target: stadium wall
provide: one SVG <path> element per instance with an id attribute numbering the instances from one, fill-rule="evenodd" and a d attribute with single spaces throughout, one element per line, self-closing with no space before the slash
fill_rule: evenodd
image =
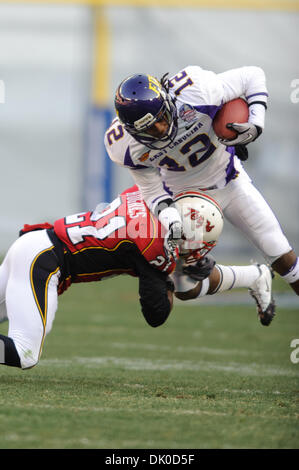
<path id="1" fill-rule="evenodd" d="M 101 136 L 113 115 L 112 101 L 115 89 L 122 78 L 134 72 L 147 72 L 159 77 L 165 72 L 174 73 L 187 64 L 198 64 L 205 68 L 219 72 L 244 65 L 258 65 L 264 68 L 267 76 L 270 99 L 265 132 L 259 140 L 250 146 L 250 157 L 245 167 L 276 213 L 288 237 L 298 251 L 299 173 L 297 162 L 299 107 L 297 50 L 299 45 L 298 33 L 298 2 L 249 2 L 226 2 L 200 2 L 188 8 L 165 6 L 167 2 L 159 2 L 162 7 L 157 6 L 138 8 L 131 2 L 110 2 L 99 10 L 93 6 L 104 2 L 83 1 L 60 4 L 0 5 L 0 79 L 5 86 L 5 102 L 0 105 L 0 145 L 3 176 L 0 187 L 1 213 L 1 235 L 0 252 L 4 252 L 17 234 L 19 227 L 26 223 L 48 220 L 87 208 L 91 208 L 94 202 L 113 197 L 132 182 L 127 171 L 110 164 L 105 155 Z M 220 256 L 237 259 L 255 256 L 255 252 L 235 230 L 226 225 L 218 251 Z"/>

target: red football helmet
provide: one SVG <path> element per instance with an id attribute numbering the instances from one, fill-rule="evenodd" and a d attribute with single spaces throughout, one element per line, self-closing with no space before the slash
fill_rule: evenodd
<path id="1" fill-rule="evenodd" d="M 179 244 L 179 255 L 184 259 L 187 264 L 192 263 L 204 257 L 211 249 L 215 247 L 223 228 L 223 214 L 221 209 L 217 202 L 212 198 L 202 193 L 196 192 L 189 191 L 179 194 L 174 198 L 176 206 L 181 216 L 183 227 L 183 231 L 186 239 Z"/>

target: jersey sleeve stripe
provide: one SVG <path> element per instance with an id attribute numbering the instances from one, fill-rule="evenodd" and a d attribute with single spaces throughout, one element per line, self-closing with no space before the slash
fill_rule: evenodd
<path id="1" fill-rule="evenodd" d="M 131 168 L 132 169 L 138 169 L 147 168 L 146 166 L 142 165 L 135 165 L 132 160 L 130 153 L 130 150 L 128 146 L 127 148 L 124 159 L 124 165 Z"/>
<path id="2" fill-rule="evenodd" d="M 195 110 L 199 112 L 207 115 L 212 119 L 214 118 L 218 110 L 221 109 L 222 106 L 210 105 L 203 105 L 201 106 L 194 106 Z"/>
<path id="3" fill-rule="evenodd" d="M 268 97 L 269 96 L 267 92 L 257 92 L 259 93 L 255 93 L 248 96 L 246 96 L 247 101 L 248 100 L 253 97 L 261 95 Z"/>

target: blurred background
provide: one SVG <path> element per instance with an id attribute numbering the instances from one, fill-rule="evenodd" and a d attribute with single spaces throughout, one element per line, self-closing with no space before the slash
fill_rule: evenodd
<path id="1" fill-rule="evenodd" d="M 138 72 L 149 73 L 159 78 L 168 71 L 171 75 L 187 65 L 199 65 L 206 69 L 220 72 L 245 65 L 259 65 L 265 70 L 270 97 L 265 130 L 260 139 L 249 146 L 250 158 L 244 165 L 256 185 L 273 209 L 293 247 L 299 252 L 299 61 L 299 0 L 237 1 L 177 1 L 165 0 L 155 1 L 49 0 L 41 1 L 0 2 L 0 151 L 1 165 L 0 200 L 0 254 L 4 254 L 24 223 L 51 222 L 60 217 L 84 210 L 92 209 L 98 202 L 109 201 L 132 183 L 129 173 L 111 162 L 106 155 L 103 144 L 103 134 L 114 116 L 113 97 L 119 82 L 128 75 Z M 262 259 L 258 252 L 236 230 L 226 223 L 221 241 L 215 251 L 218 261 L 237 262 Z"/>

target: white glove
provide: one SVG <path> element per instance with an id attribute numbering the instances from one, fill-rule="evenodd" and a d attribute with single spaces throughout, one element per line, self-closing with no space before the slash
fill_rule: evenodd
<path id="1" fill-rule="evenodd" d="M 176 248 L 179 243 L 182 239 L 183 235 L 183 230 L 182 223 L 178 221 L 174 221 L 176 222 L 171 223 L 169 227 L 169 231 L 167 233 L 165 237 L 164 245 L 166 249 L 166 251 L 171 253 L 174 256 Z"/>
<path id="2" fill-rule="evenodd" d="M 238 134 L 236 138 L 232 140 L 224 139 L 219 139 L 220 142 L 226 146 L 243 145 L 247 145 L 248 143 L 252 142 L 261 134 L 262 130 L 261 128 L 249 122 L 245 123 L 230 123 L 225 126 L 229 129 L 235 130 Z"/>

